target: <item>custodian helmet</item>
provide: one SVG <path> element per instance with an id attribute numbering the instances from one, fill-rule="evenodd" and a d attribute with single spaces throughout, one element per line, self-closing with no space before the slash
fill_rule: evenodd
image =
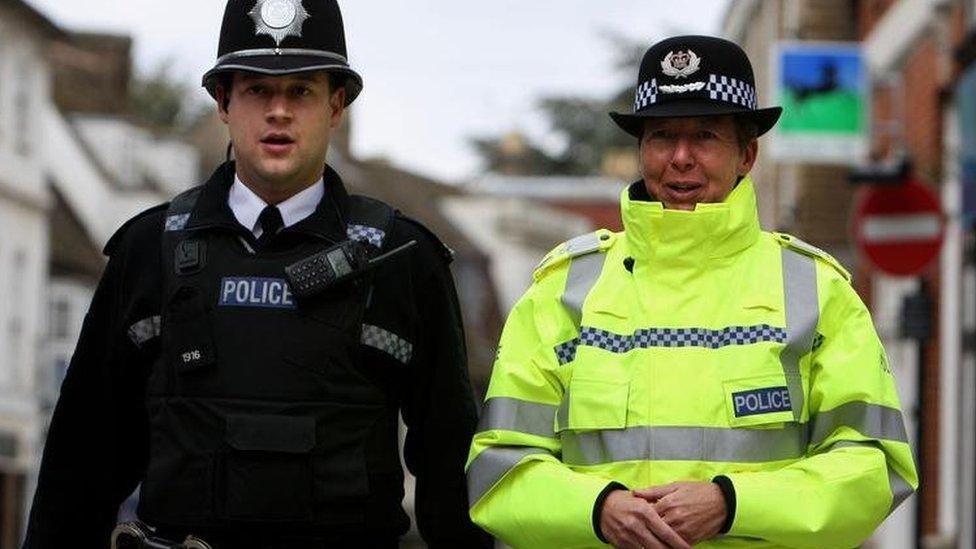
<path id="1" fill-rule="evenodd" d="M 228 0 L 222 25 L 216 65 L 203 76 L 203 86 L 214 96 L 219 73 L 241 71 L 272 75 L 281 75 L 312 71 L 325 71 L 339 77 L 346 90 L 346 104 L 351 104 L 363 88 L 362 78 L 348 63 L 342 16 L 336 0 Z"/>

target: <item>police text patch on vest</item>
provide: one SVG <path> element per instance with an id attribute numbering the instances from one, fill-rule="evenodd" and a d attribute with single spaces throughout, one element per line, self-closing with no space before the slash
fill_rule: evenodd
<path id="1" fill-rule="evenodd" d="M 295 303 L 290 287 L 285 279 L 261 277 L 224 277 L 220 284 L 220 292 L 219 305 L 230 307 L 248 307 L 290 309 L 295 308 Z"/>
<path id="2" fill-rule="evenodd" d="M 735 417 L 742 417 L 775 412 L 792 411 L 788 388 L 784 386 L 755 389 L 731 393 Z"/>

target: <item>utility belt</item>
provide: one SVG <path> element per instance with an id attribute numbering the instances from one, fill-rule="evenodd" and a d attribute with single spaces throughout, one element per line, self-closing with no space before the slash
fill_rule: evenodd
<path id="1" fill-rule="evenodd" d="M 161 528 L 156 529 L 138 521 L 118 524 L 111 535 L 111 549 L 212 549 L 274 546 L 272 547 L 309 549 L 314 548 L 337 548 L 358 547 L 364 549 L 396 549 L 399 545 L 399 535 L 390 531 L 360 531 L 341 533 L 325 537 L 296 532 L 292 535 L 272 534 L 271 537 L 254 536 L 252 532 L 240 531 L 225 539 L 212 538 L 207 533 L 208 542 L 199 537 L 187 535 L 181 543 L 172 539 L 183 536 Z"/>
<path id="2" fill-rule="evenodd" d="M 199 538 L 189 535 L 181 542 L 156 537 L 152 528 L 138 521 L 122 523 L 116 526 L 111 536 L 111 549 L 213 549 L 211 545 Z"/>

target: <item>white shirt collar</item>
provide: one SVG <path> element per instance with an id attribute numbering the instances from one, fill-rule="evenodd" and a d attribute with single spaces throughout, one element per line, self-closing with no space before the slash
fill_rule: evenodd
<path id="1" fill-rule="evenodd" d="M 261 237 L 262 229 L 258 221 L 261 212 L 267 205 L 264 201 L 242 182 L 236 175 L 235 180 L 229 191 L 228 204 L 239 223 L 252 232 L 256 238 Z M 302 220 L 312 214 L 325 194 L 324 180 L 321 179 L 314 184 L 277 205 L 284 223 L 284 227 L 288 227 Z"/>

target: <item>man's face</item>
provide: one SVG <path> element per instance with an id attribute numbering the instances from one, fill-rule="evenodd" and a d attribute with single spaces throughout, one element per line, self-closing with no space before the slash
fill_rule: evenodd
<path id="1" fill-rule="evenodd" d="M 285 192 L 301 190 L 321 177 L 331 134 L 340 122 L 345 102 L 345 91 L 341 88 L 331 92 L 327 74 L 322 71 L 281 76 L 272 76 L 248 73 L 234 73 L 231 89 L 217 88 L 217 100 L 221 119 L 228 125 L 237 163 L 237 170 L 243 181 L 265 188 Z M 225 98 L 229 98 L 229 104 L 224 108 Z"/>
<path id="2" fill-rule="evenodd" d="M 746 175 L 754 164 L 759 145 L 755 139 L 744 149 L 739 146 L 736 126 L 731 116 L 695 117 L 648 119 L 645 123 L 643 136 L 640 142 L 640 156 L 641 174 L 649 194 L 671 209 L 694 210 L 697 203 L 722 202 L 730 193 L 740 176 Z"/>

